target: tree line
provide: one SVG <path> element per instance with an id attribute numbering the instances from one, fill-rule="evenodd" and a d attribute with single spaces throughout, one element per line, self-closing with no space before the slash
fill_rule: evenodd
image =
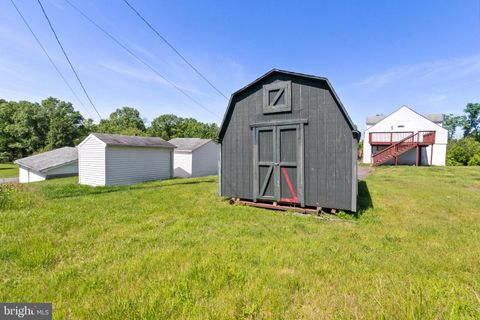
<path id="1" fill-rule="evenodd" d="M 162 115 L 156 118 L 148 125 L 137 109 L 130 107 L 117 108 L 107 119 L 103 119 L 96 125 L 92 119 L 84 117 L 79 111 L 75 110 L 72 104 L 55 98 L 50 97 L 40 102 L 18 101 L 7 101 L 0 98 L 0 162 L 6 162 L 34 154 L 65 146 L 75 146 L 91 133 L 96 132 L 117 134 L 161 137 L 166 140 L 181 137 L 192 137 L 216 139 L 219 128 L 215 123 L 204 123 L 192 118 L 184 118 L 171 114 Z"/>
<path id="2" fill-rule="evenodd" d="M 450 114 L 445 116 L 444 119 L 443 125 L 448 131 L 449 141 L 447 147 L 447 165 L 451 165 L 455 166 L 466 165 L 476 166 L 480 165 L 480 103 L 468 103 L 465 108 L 463 115 L 456 115 Z M 456 139 L 455 134 L 459 127 L 463 132 L 463 137 Z"/>

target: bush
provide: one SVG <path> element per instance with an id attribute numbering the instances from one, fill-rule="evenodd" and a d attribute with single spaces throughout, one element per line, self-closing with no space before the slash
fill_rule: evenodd
<path id="1" fill-rule="evenodd" d="M 480 166 L 480 154 L 476 154 L 471 158 L 470 159 L 468 163 L 468 166 Z"/>
<path id="2" fill-rule="evenodd" d="M 473 137 L 466 137 L 464 138 L 450 141 L 447 146 L 447 165 L 453 166 L 464 165 L 480 165 L 480 142 L 476 141 Z"/>

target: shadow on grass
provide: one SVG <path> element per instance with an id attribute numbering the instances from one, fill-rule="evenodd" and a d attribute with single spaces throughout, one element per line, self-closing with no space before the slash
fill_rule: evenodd
<path id="1" fill-rule="evenodd" d="M 361 217 L 365 211 L 366 211 L 371 208 L 373 208 L 373 204 L 370 193 L 369 191 L 367 182 L 363 180 L 359 180 L 358 183 L 358 189 L 357 208 L 357 212 L 345 212 L 345 217 L 347 217 L 357 219 Z"/>
<path id="2" fill-rule="evenodd" d="M 164 181 L 160 184 L 154 182 L 120 186 L 103 186 L 93 187 L 79 184 L 63 185 L 57 185 L 45 186 L 42 191 L 45 196 L 49 199 L 56 199 L 76 197 L 109 193 L 126 191 L 137 190 L 158 189 L 167 188 L 180 185 L 189 185 L 215 182 L 215 179 L 190 180 L 188 179 L 173 179 L 171 180 Z"/>
<path id="3" fill-rule="evenodd" d="M 355 212 L 355 217 L 359 217 L 366 211 L 371 208 L 373 208 L 373 204 L 370 193 L 369 191 L 367 182 L 363 180 L 359 180 L 361 181 L 358 181 L 358 209 L 356 213 Z"/>

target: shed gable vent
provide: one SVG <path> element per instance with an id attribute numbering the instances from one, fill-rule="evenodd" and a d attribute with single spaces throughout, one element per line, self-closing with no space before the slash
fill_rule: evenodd
<path id="1" fill-rule="evenodd" d="M 291 81 L 281 81 L 263 86 L 263 114 L 282 112 L 286 112 L 291 111 Z"/>

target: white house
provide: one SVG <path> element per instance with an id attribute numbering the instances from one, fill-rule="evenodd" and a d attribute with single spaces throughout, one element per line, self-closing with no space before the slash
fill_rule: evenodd
<path id="1" fill-rule="evenodd" d="M 218 174 L 218 164 L 220 152 L 220 145 L 211 139 L 189 138 L 176 138 L 168 141 L 177 147 L 174 152 L 174 177 L 197 177 L 201 176 L 214 175 Z"/>
<path id="2" fill-rule="evenodd" d="M 13 162 L 19 166 L 19 183 L 26 183 L 40 181 L 47 179 L 66 176 L 73 176 L 78 174 L 78 155 L 76 147 L 65 147 L 57 149 L 17 160 Z"/>
<path id="3" fill-rule="evenodd" d="M 406 106 L 403 106 L 388 116 L 371 116 L 367 117 L 366 122 L 367 127 L 364 137 L 364 141 L 363 162 L 375 165 L 386 164 L 434 165 L 441 166 L 445 166 L 446 148 L 448 137 L 448 131 L 442 127 L 443 119 L 443 114 L 421 115 Z"/>
<path id="4" fill-rule="evenodd" d="M 122 185 L 142 182 L 152 180 L 158 180 L 171 178 L 173 174 L 173 150 L 175 146 L 160 138 L 154 137 L 147 137 L 116 135 L 112 134 L 92 133 L 78 145 L 79 169 L 79 183 L 94 186 L 117 185 Z"/>

